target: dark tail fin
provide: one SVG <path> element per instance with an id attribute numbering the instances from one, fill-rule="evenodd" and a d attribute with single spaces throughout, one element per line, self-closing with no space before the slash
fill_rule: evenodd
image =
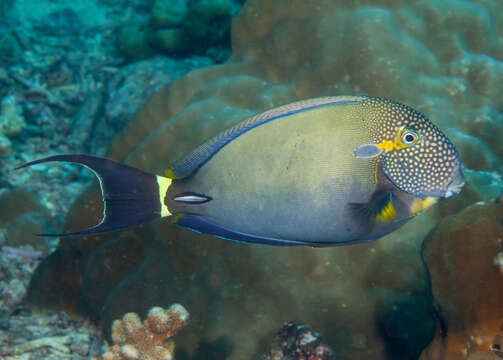
<path id="1" fill-rule="evenodd" d="M 46 162 L 67 162 L 79 164 L 85 166 L 93 171 L 99 180 L 102 196 L 104 203 L 103 217 L 100 223 L 95 226 L 78 232 L 59 234 L 36 234 L 43 236 L 67 236 L 102 233 L 125 228 L 150 221 L 170 214 L 164 203 L 164 197 L 172 179 L 150 174 L 129 166 L 108 159 L 85 155 L 77 154 L 75 155 L 56 155 L 27 163 L 15 169 L 18 169 Z"/>

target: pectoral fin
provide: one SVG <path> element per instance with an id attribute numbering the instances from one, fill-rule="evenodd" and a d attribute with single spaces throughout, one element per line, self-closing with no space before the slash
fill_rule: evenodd
<path id="1" fill-rule="evenodd" d="M 396 219 L 396 212 L 392 202 L 392 193 L 388 191 L 383 191 L 379 190 L 374 193 L 368 203 L 349 203 L 350 209 L 353 214 L 360 222 L 363 226 L 367 227 L 371 226 L 377 222 L 385 223 L 390 222 Z"/>
<path id="2" fill-rule="evenodd" d="M 354 153 L 356 158 L 363 159 L 371 159 L 376 157 L 382 153 L 383 149 L 379 147 L 375 144 L 360 144 L 356 149 Z"/>

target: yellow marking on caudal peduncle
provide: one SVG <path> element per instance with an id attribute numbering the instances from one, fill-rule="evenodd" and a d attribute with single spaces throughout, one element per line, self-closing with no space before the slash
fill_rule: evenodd
<path id="1" fill-rule="evenodd" d="M 159 190 L 159 199 L 161 207 L 161 217 L 171 216 L 171 213 L 168 208 L 164 202 L 167 192 L 172 182 L 172 180 L 168 178 L 160 176 L 156 176 L 157 181 Z"/>
<path id="2" fill-rule="evenodd" d="M 376 215 L 376 220 L 380 222 L 389 222 L 395 219 L 396 217 L 396 212 L 392 204 L 391 200 L 389 200 L 382 210 L 381 210 L 379 214 Z"/>

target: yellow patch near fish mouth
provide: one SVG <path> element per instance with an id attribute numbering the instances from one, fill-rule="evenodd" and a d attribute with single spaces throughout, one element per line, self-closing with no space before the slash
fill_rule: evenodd
<path id="1" fill-rule="evenodd" d="M 396 217 L 396 212 L 394 208 L 391 200 L 388 200 L 387 204 L 383 207 L 381 211 L 375 217 L 376 221 L 383 222 L 388 222 L 392 221 L 397 218 Z"/>
<path id="2" fill-rule="evenodd" d="M 414 199 L 414 200 L 411 206 L 410 211 L 411 215 L 415 216 L 423 212 L 433 205 L 437 202 L 438 202 L 438 198 L 431 197 L 427 197 L 423 200 L 424 199 Z"/>

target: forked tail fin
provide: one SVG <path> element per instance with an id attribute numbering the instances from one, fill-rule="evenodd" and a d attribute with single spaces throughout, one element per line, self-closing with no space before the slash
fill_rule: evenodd
<path id="1" fill-rule="evenodd" d="M 164 202 L 165 195 L 171 183 L 171 179 L 147 173 L 137 169 L 108 159 L 80 154 L 73 155 L 59 155 L 48 157 L 27 163 L 15 169 L 18 169 L 46 162 L 68 162 L 82 165 L 93 171 L 99 180 L 104 206 L 103 217 L 100 223 L 93 227 L 77 232 L 58 234 L 36 234 L 43 236 L 68 236 L 103 233 L 125 228 L 143 223 L 162 217 L 171 215 Z"/>

